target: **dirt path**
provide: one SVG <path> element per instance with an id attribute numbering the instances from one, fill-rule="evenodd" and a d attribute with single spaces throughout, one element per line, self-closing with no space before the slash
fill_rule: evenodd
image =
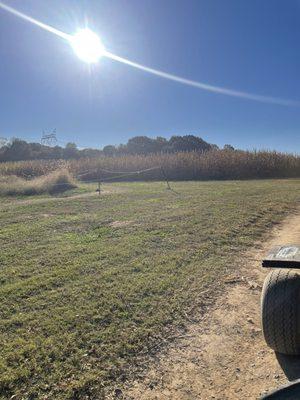
<path id="1" fill-rule="evenodd" d="M 269 240 L 247 254 L 244 264 L 238 271 L 236 276 L 227 279 L 227 291 L 216 303 L 212 310 L 202 318 L 200 322 L 191 324 L 185 337 L 173 343 L 169 349 L 160 355 L 158 360 L 149 371 L 142 381 L 135 382 L 123 395 L 122 399 L 151 400 L 171 399 L 175 400 L 214 399 L 256 399 L 268 390 L 276 388 L 287 379 L 273 351 L 265 345 L 260 327 L 260 294 L 262 283 L 267 272 L 260 267 L 260 261 L 268 249 L 276 244 L 300 243 L 300 214 L 286 218 L 283 224 L 274 229 Z"/>

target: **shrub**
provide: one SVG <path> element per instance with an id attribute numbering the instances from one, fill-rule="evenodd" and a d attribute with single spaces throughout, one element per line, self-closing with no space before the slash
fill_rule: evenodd
<path id="1" fill-rule="evenodd" d="M 0 176 L 0 195 L 32 195 L 45 193 L 49 193 L 51 194 L 63 192 L 76 187 L 76 184 L 74 180 L 69 171 L 65 169 L 61 169 L 44 176 L 38 177 L 33 179 L 27 180 L 17 176 L 13 175 Z"/>

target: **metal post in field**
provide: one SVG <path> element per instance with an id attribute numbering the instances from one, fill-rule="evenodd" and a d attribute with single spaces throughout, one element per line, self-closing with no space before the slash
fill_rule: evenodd
<path id="1" fill-rule="evenodd" d="M 166 174 L 162 166 L 161 165 L 161 170 L 162 174 L 164 177 L 167 185 L 167 189 L 171 190 L 171 188 Z"/>

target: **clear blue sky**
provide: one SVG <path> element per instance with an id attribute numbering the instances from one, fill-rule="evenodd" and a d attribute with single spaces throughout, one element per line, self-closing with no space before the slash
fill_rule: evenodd
<path id="1" fill-rule="evenodd" d="M 157 77 L 105 58 L 91 68 L 79 60 L 65 41 L 0 9 L 0 136 L 8 137 L 12 136 L 38 140 L 43 130 L 57 129 L 59 140 L 76 142 L 81 146 L 96 146 L 123 143 L 134 135 L 163 136 L 194 134 L 220 146 L 229 143 L 238 148 L 263 148 L 300 152 L 300 108 L 266 104 L 206 92 Z M 248 92 L 300 101 L 300 0 L 85 0 L 5 0 L 7 4 L 65 32 L 72 34 L 88 20 L 90 28 L 99 34 L 107 50 L 142 64 L 191 79 Z"/>

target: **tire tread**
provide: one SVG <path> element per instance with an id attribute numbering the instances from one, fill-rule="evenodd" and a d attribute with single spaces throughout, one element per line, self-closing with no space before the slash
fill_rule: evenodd
<path id="1" fill-rule="evenodd" d="M 300 354 L 300 341 L 298 333 L 299 318 L 298 314 L 299 308 L 299 300 L 300 278 L 296 271 L 279 269 L 269 273 L 265 280 L 262 292 L 262 300 L 261 305 L 263 333 L 267 344 L 274 350 L 280 353 L 287 354 Z"/>

